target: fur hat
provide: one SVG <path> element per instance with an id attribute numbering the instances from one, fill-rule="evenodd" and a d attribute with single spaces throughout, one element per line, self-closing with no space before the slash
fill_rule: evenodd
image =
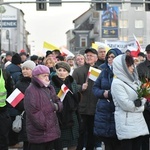
<path id="1" fill-rule="evenodd" d="M 63 61 L 56 63 L 55 68 L 57 69 L 62 68 L 66 69 L 70 74 L 70 67 L 68 63 Z"/>
<path id="2" fill-rule="evenodd" d="M 33 69 L 32 74 L 34 76 L 41 74 L 50 74 L 50 71 L 48 67 L 44 65 L 38 65 Z"/>
<path id="3" fill-rule="evenodd" d="M 29 60 L 25 61 L 21 66 L 21 68 L 25 67 L 30 69 L 33 70 L 34 69 L 36 65 L 33 61 Z"/>
<path id="4" fill-rule="evenodd" d="M 21 64 L 21 58 L 19 54 L 17 53 L 15 53 L 12 57 L 12 63 L 16 65 Z"/>

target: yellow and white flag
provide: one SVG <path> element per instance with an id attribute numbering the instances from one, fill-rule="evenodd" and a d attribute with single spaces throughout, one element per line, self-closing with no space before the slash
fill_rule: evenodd
<path id="1" fill-rule="evenodd" d="M 44 41 L 43 44 L 43 51 L 42 52 L 44 56 L 46 53 L 46 51 L 50 50 L 53 51 L 54 49 L 58 49 L 59 51 L 59 48 L 53 44 L 51 44 L 47 42 Z"/>
<path id="2" fill-rule="evenodd" d="M 102 71 L 93 67 L 90 67 L 89 70 L 89 77 L 87 77 L 93 81 L 97 81 L 96 80 L 101 72 Z"/>
<path id="3" fill-rule="evenodd" d="M 57 95 L 60 99 L 61 101 L 62 103 L 66 95 L 69 91 L 72 93 L 68 87 L 64 84 L 61 86 L 61 88 L 58 94 Z"/>

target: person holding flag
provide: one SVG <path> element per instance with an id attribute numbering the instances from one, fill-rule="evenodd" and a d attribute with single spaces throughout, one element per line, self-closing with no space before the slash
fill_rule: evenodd
<path id="1" fill-rule="evenodd" d="M 120 143 L 118 139 L 117 138 L 115 127 L 114 114 L 115 108 L 112 97 L 110 87 L 111 89 L 111 85 L 113 78 L 114 75 L 112 71 L 113 64 L 112 66 L 113 60 L 114 58 L 122 53 L 119 49 L 115 48 L 109 50 L 106 55 L 105 62 L 104 64 L 100 65 L 101 70 L 102 70 L 96 81 L 94 82 L 93 89 L 92 88 L 93 93 L 99 100 L 97 103 L 96 108 L 94 122 L 94 133 L 98 138 L 99 141 L 103 141 L 105 146 L 105 150 L 120 150 Z"/>
<path id="2" fill-rule="evenodd" d="M 95 142 L 95 138 L 93 133 L 94 121 L 94 116 L 95 112 L 96 104 L 98 100 L 94 95 L 92 92 L 92 87 L 94 83 L 94 81 L 90 79 L 89 80 L 89 76 L 90 72 L 89 73 L 90 66 L 97 68 L 99 67 L 95 65 L 95 64 L 98 58 L 98 51 L 93 48 L 89 48 L 85 50 L 85 64 L 82 66 L 75 69 L 72 76 L 76 81 L 78 85 L 79 87 L 80 85 L 80 90 L 82 94 L 82 99 L 79 104 L 79 112 L 81 117 L 80 130 L 80 135 L 79 137 L 77 150 L 82 150 L 84 147 L 85 145 L 86 150 L 93 150 L 94 148 Z"/>
<path id="3" fill-rule="evenodd" d="M 78 86 L 72 76 L 69 75 L 71 69 L 70 68 L 69 64 L 66 62 L 63 61 L 61 62 L 56 63 L 55 67 L 56 71 L 56 75 L 54 75 L 53 74 L 51 83 L 55 89 L 56 92 L 59 97 L 63 103 L 63 111 L 57 114 L 58 117 L 61 130 L 61 136 L 62 148 L 68 148 L 68 150 L 76 150 L 77 144 L 78 144 L 79 130 L 79 120 L 80 122 L 78 115 L 78 104 L 80 100 L 80 94 L 78 88 Z"/>

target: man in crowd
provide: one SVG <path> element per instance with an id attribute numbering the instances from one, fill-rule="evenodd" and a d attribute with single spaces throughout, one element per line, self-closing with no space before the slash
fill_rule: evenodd
<path id="1" fill-rule="evenodd" d="M 98 59 L 96 63 L 97 66 L 99 66 L 104 63 L 106 54 L 106 51 L 105 47 L 101 46 L 99 46 L 98 49 Z"/>
<path id="2" fill-rule="evenodd" d="M 72 76 L 73 76 L 79 86 L 80 86 L 82 95 L 82 99 L 80 103 L 79 104 L 79 113 L 81 117 L 80 128 L 80 133 L 77 150 L 82 150 L 84 146 L 86 149 L 87 150 L 93 150 L 95 141 L 94 140 L 93 130 L 94 122 L 94 117 L 97 100 L 97 99 L 92 93 L 92 87 L 94 83 L 95 82 L 89 79 L 88 78 L 88 74 L 90 66 L 95 67 L 96 67 L 95 64 L 98 58 L 98 54 L 96 50 L 92 48 L 90 48 L 85 50 L 85 64 L 82 66 L 75 69 Z M 86 136 L 86 141 L 85 139 Z"/>

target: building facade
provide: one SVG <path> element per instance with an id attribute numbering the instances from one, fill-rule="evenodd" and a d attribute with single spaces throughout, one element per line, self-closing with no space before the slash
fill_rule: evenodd
<path id="1" fill-rule="evenodd" d="M 10 5 L 1 5 L 0 8 L 0 26 L 1 32 L 0 36 L 1 38 L 0 43 L 1 50 L 8 51 L 18 52 L 23 49 L 27 52 L 29 52 L 28 43 L 28 37 L 29 33 L 30 32 L 26 31 L 25 26 L 26 23 L 24 19 L 24 14 L 22 11 L 22 10 L 16 8 Z"/>
<path id="2" fill-rule="evenodd" d="M 71 50 L 73 53 L 77 53 L 81 50 L 91 46 L 91 43 L 96 41 L 99 42 L 104 42 L 104 44 L 106 40 L 113 41 L 129 41 L 134 40 L 134 36 L 132 35 L 135 35 L 143 49 L 148 43 L 149 45 L 150 33 L 150 29 L 149 25 L 150 19 L 150 12 L 146 12 L 144 4 L 142 5 L 138 5 L 134 6 L 129 3 L 125 3 L 119 6 L 112 6 L 108 5 L 107 10 L 100 11 L 96 11 L 94 6 L 92 7 L 73 21 L 74 25 L 74 29 L 70 30 L 66 33 L 67 37 L 67 48 Z"/>

